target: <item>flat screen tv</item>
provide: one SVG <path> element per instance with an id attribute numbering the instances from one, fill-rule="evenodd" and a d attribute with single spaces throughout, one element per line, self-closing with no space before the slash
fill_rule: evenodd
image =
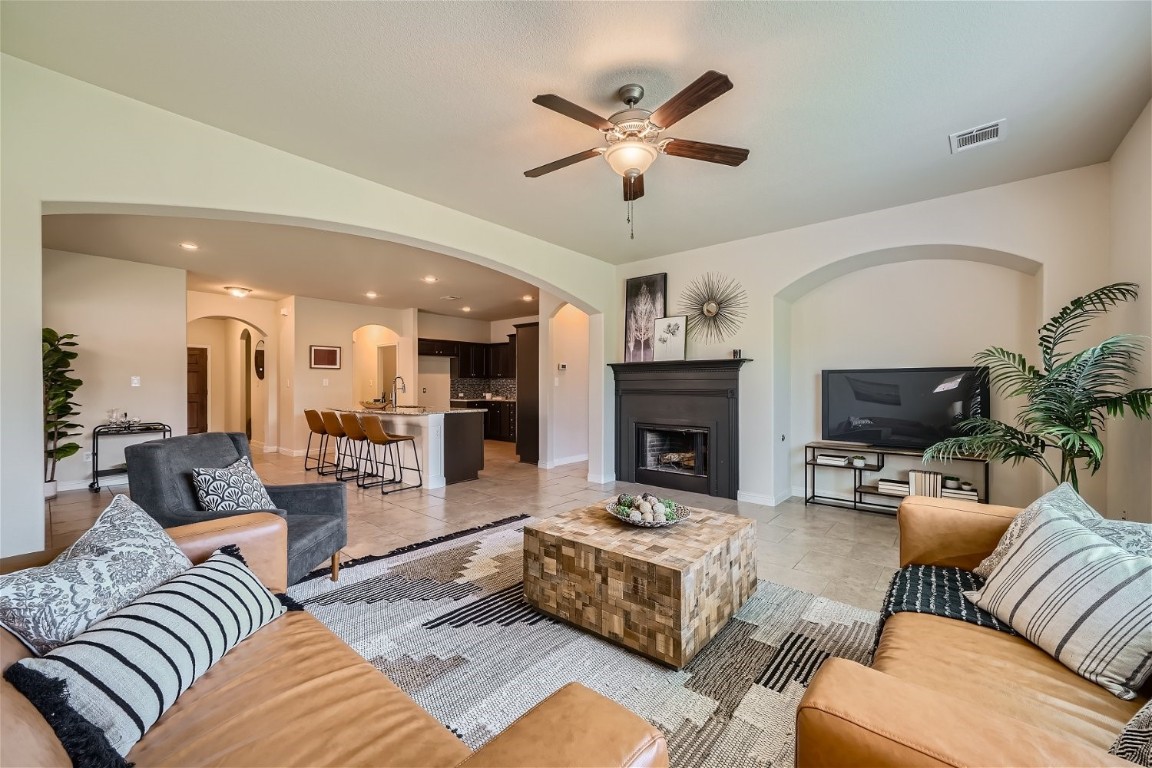
<path id="1" fill-rule="evenodd" d="M 926 368 L 828 370 L 822 371 L 822 435 L 825 440 L 858 442 L 889 448 L 923 449 L 943 439 L 960 434 L 954 425 L 971 416 L 989 417 L 989 394 L 987 369 L 980 367 L 932 367 Z"/>

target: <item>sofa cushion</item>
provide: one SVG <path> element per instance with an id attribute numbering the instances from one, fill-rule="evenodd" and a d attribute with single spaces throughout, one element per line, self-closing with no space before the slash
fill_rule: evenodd
<path id="1" fill-rule="evenodd" d="M 1152 581 L 1152 558 L 1133 555 L 1089 530 L 1075 520 L 1051 509 L 1042 509 L 979 591 L 965 593 L 976 605 L 991 612 L 1074 671 L 1125 699 L 1134 699 L 1137 690 L 1152 676 L 1152 602 L 1148 588 Z"/>
<path id="2" fill-rule="evenodd" d="M 456 737 L 310 614 L 292 611 L 259 631 L 221 660 L 176 702 L 127 756 L 139 767 L 182 765 L 289 766 L 455 766 L 471 751 Z"/>
<path id="3" fill-rule="evenodd" d="M 981 708 L 1077 739 L 1106 751 L 1124 726 L 1147 699 L 1146 695 L 1131 701 L 1121 700 L 1100 686 L 1081 678 L 1024 638 L 948 618 L 912 613 L 900 613 L 888 618 L 871 666 L 886 674 L 945 693 Z"/>
<path id="4" fill-rule="evenodd" d="M 1147 768 L 1152 768 L 1152 700 L 1143 706 L 1127 724 L 1109 750 L 1110 753 Z"/>
<path id="5" fill-rule="evenodd" d="M 273 510 L 277 507 L 268 494 L 262 482 L 246 456 L 242 457 L 227 467 L 220 468 L 210 467 L 193 469 L 193 480 L 198 500 L 202 509 L 215 512 L 232 511 Z"/>
<path id="6" fill-rule="evenodd" d="M 66 766 L 72 763 L 52 728 L 27 698 L 5 680 L 0 679 L 0 717 L 4 731 L 0 739 L 0 766 Z M 13 633 L 0 629 L 0 669 L 6 669 L 16 661 L 33 657 L 31 652 Z"/>
<path id="7" fill-rule="evenodd" d="M 116 764 L 179 697 L 190 686 L 230 650 L 254 632 L 284 613 L 285 608 L 257 579 L 235 552 L 218 551 L 203 563 L 193 567 L 110 616 L 92 625 L 85 632 L 41 658 L 20 660 L 4 670 L 4 678 L 26 695 L 53 727 L 75 764 Z"/>
<path id="8" fill-rule="evenodd" d="M 1093 517 L 1100 518 L 1099 514 L 1078 495 L 1069 482 L 1065 482 L 1038 498 L 1015 517 L 995 548 L 977 567 L 973 568 L 973 572 L 985 580 L 1005 558 L 1008 553 L 1030 525 L 1042 509 L 1055 510 L 1075 520 L 1081 521 Z"/>
<path id="9" fill-rule="evenodd" d="M 0 624 L 24 641 L 35 653 L 43 654 L 80 634 L 91 624 L 190 567 L 191 563 L 161 526 L 125 495 L 117 495 L 88 531 L 47 565 L 31 568 L 0 576 Z"/>

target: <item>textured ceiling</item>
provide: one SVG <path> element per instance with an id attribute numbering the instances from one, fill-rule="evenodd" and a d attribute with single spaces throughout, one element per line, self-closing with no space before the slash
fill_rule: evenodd
<path id="1" fill-rule="evenodd" d="M 1 48 L 13 55 L 204 122 L 616 264 L 1106 161 L 1152 94 L 1152 5 L 1148 2 L 690 2 L 672 3 L 472 2 L 3 2 Z M 620 181 L 599 158 L 538 179 L 525 179 L 522 171 L 599 144 L 597 131 L 532 104 L 535 94 L 553 92 L 607 116 L 620 107 L 613 94 L 623 83 L 640 82 L 649 92 L 641 106 L 652 109 L 709 68 L 729 74 L 736 88 L 670 129 L 670 135 L 751 148 L 750 160 L 737 169 L 663 156 L 646 175 L 646 196 L 636 203 L 636 240 L 629 240 Z M 1000 143 L 951 157 L 946 135 L 1005 117 L 1008 137 Z"/>
<path id="2" fill-rule="evenodd" d="M 503 320 L 537 313 L 538 290 L 532 285 L 470 262 L 408 246 L 359 236 L 291 226 L 195 218 L 92 214 L 61 214 L 43 216 L 43 247 L 188 270 L 188 289 L 222 294 L 226 285 L 253 289 L 252 297 L 275 300 L 292 295 L 386 307 L 415 308 L 441 314 L 483 320 Z M 180 248 L 182 241 L 200 246 L 194 253 Z M 421 280 L 430 275 L 439 278 L 433 285 Z M 448 294 L 460 297 L 455 302 L 439 298 Z M 373 300 L 364 295 L 371 290 L 379 295 Z M 531 295 L 531 303 L 521 297 Z"/>

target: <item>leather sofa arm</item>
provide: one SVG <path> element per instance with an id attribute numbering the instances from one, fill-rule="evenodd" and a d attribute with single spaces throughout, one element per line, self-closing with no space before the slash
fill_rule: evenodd
<path id="1" fill-rule="evenodd" d="M 238 546 L 249 567 L 269 590 L 275 593 L 285 592 L 287 585 L 287 525 L 285 519 L 273 512 L 251 512 L 165 529 L 194 564 L 201 562 L 222 546 L 233 544 Z"/>
<path id="2" fill-rule="evenodd" d="M 984 709 L 978 705 L 911 683 L 844 659 L 830 658 L 816 673 L 798 707 L 796 726 L 796 765 L 800 768 L 819 768 L 823 766 L 1018 766 L 1022 768 L 1045 766 L 1128 766 L 1132 764 L 1087 744 Z"/>
<path id="3" fill-rule="evenodd" d="M 605 768 L 613 766 L 644 768 L 668 766 L 667 744 L 662 732 L 635 714 L 579 683 L 569 683 L 537 705 L 460 764 L 459 768 Z"/>
<path id="4" fill-rule="evenodd" d="M 1014 507 L 984 504 L 960 500 L 917 496 L 909 496 L 902 502 L 898 511 L 900 562 L 901 567 L 911 564 L 946 566 L 972 570 L 992 552 L 1013 519 L 1021 510 Z"/>

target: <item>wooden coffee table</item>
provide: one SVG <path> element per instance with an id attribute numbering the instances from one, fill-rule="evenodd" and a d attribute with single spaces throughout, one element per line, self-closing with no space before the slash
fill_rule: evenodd
<path id="1" fill-rule="evenodd" d="M 601 504 L 531 523 L 524 528 L 524 588 L 526 601 L 542 611 L 677 669 L 687 664 L 743 605 L 756 588 L 755 522 L 748 518 L 694 509 L 689 520 L 663 528 L 641 528 L 613 519 Z"/>

